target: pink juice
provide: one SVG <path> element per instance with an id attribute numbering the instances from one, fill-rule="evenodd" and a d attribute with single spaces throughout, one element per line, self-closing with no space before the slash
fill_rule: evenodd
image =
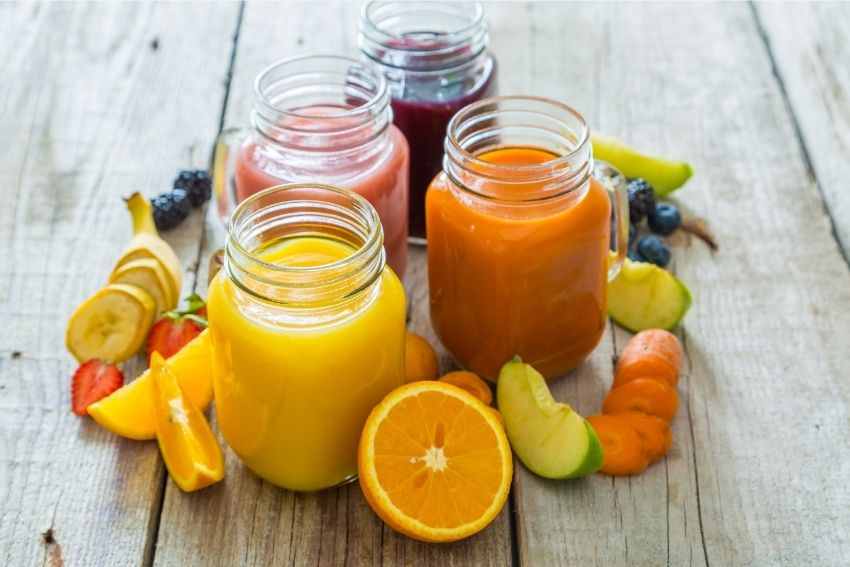
<path id="1" fill-rule="evenodd" d="M 259 191 L 279 184 L 305 182 L 328 184 L 350 189 L 365 197 L 377 210 L 382 223 L 388 264 L 402 278 L 407 264 L 408 210 L 408 177 L 410 165 L 410 151 L 405 137 L 395 125 L 388 124 L 384 133 L 364 132 L 353 119 L 348 130 L 344 107 L 323 105 L 298 109 L 298 118 L 289 117 L 279 124 L 281 139 L 271 144 L 260 136 L 250 136 L 239 149 L 235 165 L 234 179 L 236 198 L 238 202 Z M 324 118 L 332 118 L 333 134 L 328 136 L 328 121 Z"/>

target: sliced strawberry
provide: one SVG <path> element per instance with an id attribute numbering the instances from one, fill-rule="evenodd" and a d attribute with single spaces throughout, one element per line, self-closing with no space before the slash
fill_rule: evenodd
<path id="1" fill-rule="evenodd" d="M 106 363 L 98 359 L 91 359 L 82 364 L 73 375 L 71 389 L 72 411 L 76 414 L 82 416 L 86 415 L 88 406 L 102 399 L 121 387 L 124 382 L 124 375 L 117 366 Z"/>
<path id="2" fill-rule="evenodd" d="M 186 309 L 179 311 L 171 311 L 164 314 L 153 326 L 148 334 L 147 349 L 148 360 L 149 364 L 153 352 L 158 352 L 166 359 L 177 353 L 184 346 L 200 334 L 207 324 L 206 318 L 206 306 L 204 300 L 196 294 L 192 294 L 186 301 L 187 305 Z"/>

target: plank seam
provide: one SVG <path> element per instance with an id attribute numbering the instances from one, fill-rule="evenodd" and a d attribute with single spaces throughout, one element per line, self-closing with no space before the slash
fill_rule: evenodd
<path id="1" fill-rule="evenodd" d="M 769 33 L 762 20 L 755 2 L 751 0 L 748 2 L 757 33 L 763 44 L 770 63 L 772 73 L 777 83 L 783 103 L 790 118 L 795 137 L 800 149 L 808 177 L 813 180 L 821 201 L 821 205 L 830 225 L 830 232 L 846 265 L 850 269 L 850 254 L 844 247 L 838 233 L 836 222 L 812 161 L 810 152 L 805 140 L 799 120 L 788 92 L 784 78 L 779 68 L 773 49 Z"/>
<path id="2" fill-rule="evenodd" d="M 695 495 L 697 507 L 698 523 L 700 534 L 700 538 L 706 567 L 710 567 L 704 529 L 701 499 L 698 467 L 696 455 L 696 449 L 695 436 L 693 426 L 692 396 L 691 379 L 692 373 L 690 372 L 691 364 L 691 359 L 688 350 L 687 334 L 682 331 L 682 343 L 688 365 L 689 371 L 687 377 L 688 392 L 687 397 L 688 422 L 691 444 L 691 457 L 693 466 L 695 485 Z"/>
<path id="3" fill-rule="evenodd" d="M 164 505 L 167 492 L 167 485 L 168 473 L 164 466 L 160 466 L 162 473 L 159 492 L 154 504 L 155 508 L 151 516 L 151 524 L 141 564 L 144 567 L 153 567 L 156 556 L 156 549 L 159 542 L 159 533 Z M 244 1 L 241 1 L 237 13 L 231 51 L 224 82 L 224 95 L 216 135 L 216 139 L 222 130 L 231 86 L 234 65 L 244 9 Z M 198 281 L 198 276 L 202 253 L 206 238 L 206 231 L 202 230 L 195 256 L 193 273 L 192 292 L 197 291 Z M 215 143 L 210 152 L 209 168 L 211 168 L 214 155 Z M 206 219 L 209 207 L 208 202 L 202 209 L 203 218 Z"/>

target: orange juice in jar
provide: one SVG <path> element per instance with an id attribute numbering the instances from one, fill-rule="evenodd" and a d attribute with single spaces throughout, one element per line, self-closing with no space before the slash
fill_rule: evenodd
<path id="1" fill-rule="evenodd" d="M 581 115 L 566 105 L 536 97 L 496 97 L 467 106 L 452 118 L 447 135 L 444 171 L 436 176 L 427 193 L 426 206 L 431 321 L 441 340 L 461 365 L 494 381 L 502 365 L 517 354 L 550 379 L 574 368 L 597 346 L 605 327 L 607 282 L 625 255 L 627 224 L 626 198 L 620 187 L 613 207 L 617 218 L 618 262 L 609 269 L 608 256 L 612 209 L 609 191 L 591 176 L 592 156 L 588 129 Z"/>
<path id="2" fill-rule="evenodd" d="M 405 298 L 402 284 L 385 262 L 381 225 L 376 210 L 363 198 L 353 192 L 328 186 L 301 184 L 278 186 L 253 195 L 242 202 L 231 217 L 223 267 L 210 285 L 208 304 L 209 325 L 214 347 L 214 384 L 217 418 L 226 441 L 247 466 L 271 483 L 293 490 L 309 491 L 332 487 L 355 477 L 357 468 L 357 442 L 368 413 L 387 393 L 404 382 Z"/>

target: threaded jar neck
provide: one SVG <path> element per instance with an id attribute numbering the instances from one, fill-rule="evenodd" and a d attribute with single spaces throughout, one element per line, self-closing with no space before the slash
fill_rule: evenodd
<path id="1" fill-rule="evenodd" d="M 290 152 L 319 153 L 332 153 L 357 152 L 383 138 L 392 120 L 389 93 L 384 75 L 354 59 L 329 55 L 311 55 L 282 60 L 270 65 L 257 76 L 254 87 L 255 96 L 252 122 L 255 129 L 265 140 Z"/>
<path id="2" fill-rule="evenodd" d="M 541 97 L 511 96 L 489 98 L 471 104 L 456 113 L 448 125 L 443 166 L 445 172 L 455 185 L 481 197 L 506 202 L 534 202 L 562 196 L 588 183 L 593 165 L 589 128 L 581 114 L 565 104 Z M 506 148 L 534 148 L 553 154 L 553 159 L 539 164 L 523 165 L 492 163 L 477 157 L 487 152 Z"/>
<path id="3" fill-rule="evenodd" d="M 366 56 L 382 65 L 413 71 L 443 71 L 469 63 L 486 51 L 489 41 L 488 29 L 481 4 L 477 2 L 388 2 L 370 1 L 363 7 L 360 20 L 359 47 Z"/>
<path id="4" fill-rule="evenodd" d="M 322 184 L 289 184 L 269 188 L 251 196 L 237 207 L 230 220 L 225 248 L 224 268 L 228 276 L 238 287 L 261 300 L 294 307 L 329 306 L 357 296 L 377 281 L 385 265 L 382 229 L 377 212 L 369 202 L 352 191 Z M 331 263 L 314 266 L 290 266 L 264 261 L 262 252 L 269 244 L 297 237 L 316 237 L 332 239 L 345 244 L 352 249 L 351 255 Z"/>

